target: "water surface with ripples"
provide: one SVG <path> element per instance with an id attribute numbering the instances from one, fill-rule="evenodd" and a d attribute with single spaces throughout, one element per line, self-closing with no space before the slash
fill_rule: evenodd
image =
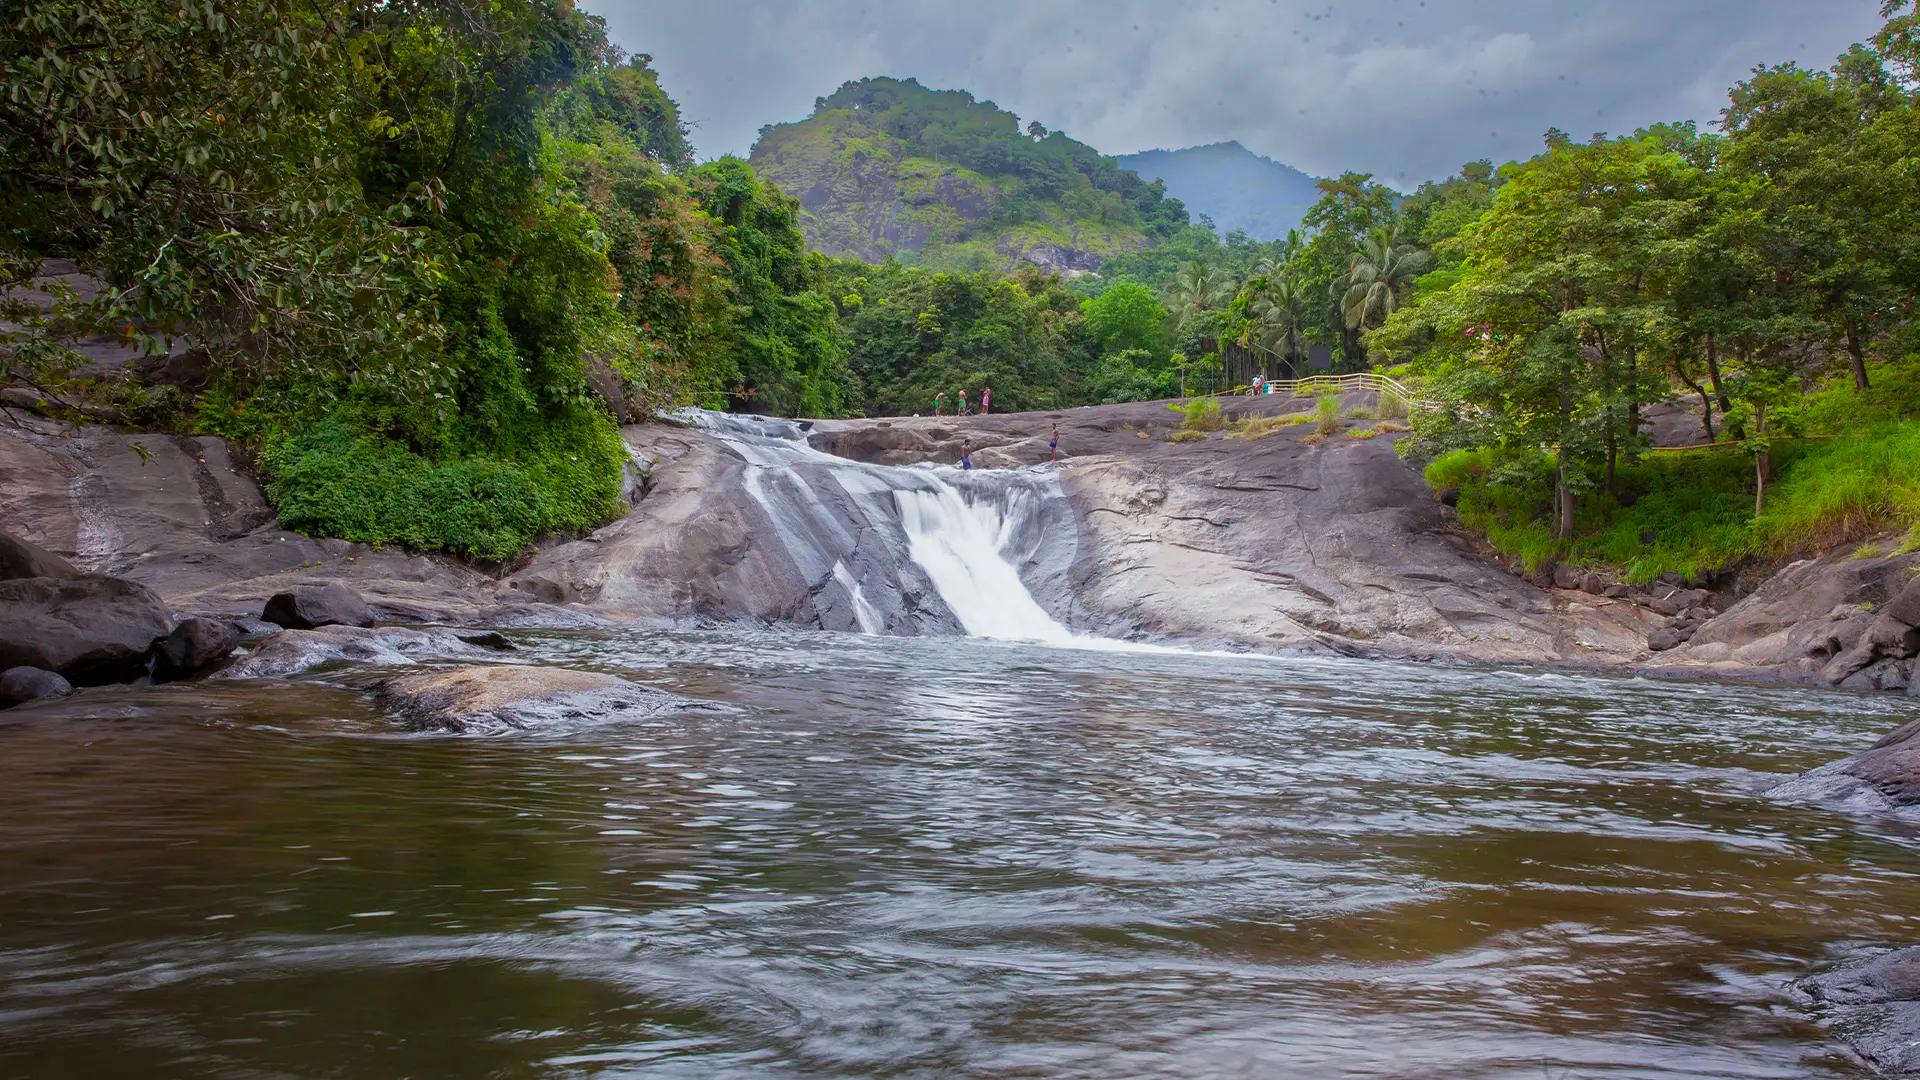
<path id="1" fill-rule="evenodd" d="M 488 738 L 404 735 L 371 709 L 356 671 L 298 683 L 215 683 L 91 691 L 0 718 L 0 1076 L 279 1075 L 1750 1077 L 1864 1076 L 1791 996 L 1790 981 L 1838 955 L 1920 938 L 1920 826 L 1779 804 L 1759 793 L 1777 779 L 1853 750 L 1915 713 L 1910 704 L 1854 695 L 1381 663 L 1054 649 L 971 640 L 793 633 L 521 634 L 522 658 L 603 670 L 738 709 L 643 720 L 583 718 L 566 729 Z"/>

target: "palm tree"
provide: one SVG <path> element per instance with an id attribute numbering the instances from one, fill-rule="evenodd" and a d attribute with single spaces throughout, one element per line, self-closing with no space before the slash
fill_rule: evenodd
<path id="1" fill-rule="evenodd" d="M 1168 289 L 1166 300 L 1169 311 L 1174 315 L 1176 329 L 1194 317 L 1230 303 L 1237 289 L 1237 284 L 1227 272 L 1222 269 L 1194 260 L 1179 269 Z"/>
<path id="2" fill-rule="evenodd" d="M 1306 334 L 1310 322 L 1306 291 L 1289 275 L 1283 272 L 1270 278 L 1265 286 L 1250 299 L 1248 310 L 1253 319 L 1241 339 L 1242 345 L 1255 345 L 1280 358 L 1292 377 L 1298 377 L 1300 369 L 1299 359 L 1307 349 Z"/>
<path id="3" fill-rule="evenodd" d="M 1432 261 L 1429 253 L 1399 240 L 1397 228 L 1375 227 L 1357 241 L 1350 266 L 1348 285 L 1340 304 L 1342 316 L 1349 331 L 1378 326 L 1396 309 L 1399 296 L 1413 279 L 1428 269 Z"/>

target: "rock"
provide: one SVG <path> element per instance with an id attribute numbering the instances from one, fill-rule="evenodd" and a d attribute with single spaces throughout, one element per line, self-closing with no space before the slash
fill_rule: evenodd
<path id="1" fill-rule="evenodd" d="M 1650 651 L 1663 652 L 1677 647 L 1683 643 L 1685 639 L 1680 632 L 1672 628 L 1664 628 L 1655 631 L 1649 635 L 1647 644 Z"/>
<path id="2" fill-rule="evenodd" d="M 495 631 L 483 631 L 479 632 L 463 632 L 456 635 L 463 642 L 483 648 L 499 651 L 516 651 L 516 646 L 502 634 Z"/>
<path id="3" fill-rule="evenodd" d="M 1610 584 L 1600 573 L 1588 573 L 1582 579 L 1580 585 L 1581 590 L 1596 595 L 1603 595 Z"/>
<path id="4" fill-rule="evenodd" d="M 289 629 L 306 630 L 332 625 L 370 627 L 375 621 L 375 613 L 357 593 L 337 582 L 317 585 L 301 585 L 290 591 L 277 594 L 268 600 L 262 614 L 263 619 Z"/>
<path id="5" fill-rule="evenodd" d="M 34 577 L 0 582 L 0 669 L 20 666 L 35 667 L 57 672 L 78 686 L 133 680 L 146 674 L 150 649 L 172 629 L 171 611 L 152 590 L 138 583 L 111 577 L 54 578 Z"/>
<path id="6" fill-rule="evenodd" d="M 180 622 L 160 644 L 155 655 L 154 676 L 160 680 L 173 680 L 187 677 L 230 655 L 244 637 L 241 627 L 227 621 L 201 617 L 191 617 Z"/>
<path id="7" fill-rule="evenodd" d="M 1911 1075 L 1920 1070 L 1920 947 L 1909 947 L 1846 963 L 1801 981 L 1796 987 L 1825 1012 L 1830 1028 L 1877 1070 L 1887 1075 Z"/>
<path id="8" fill-rule="evenodd" d="M 272 678 L 295 674 L 330 665 L 352 663 L 395 666 L 410 665 L 424 659 L 479 658 L 489 654 L 463 640 L 457 633 L 441 630 L 417 630 L 395 627 L 377 629 L 335 625 L 309 630 L 285 630 L 268 637 L 249 653 L 216 673 L 215 678 Z"/>
<path id="9" fill-rule="evenodd" d="M 414 729 L 461 733 L 530 729 L 583 718 L 643 718 L 679 710 L 694 704 L 686 699 L 605 674 L 550 667 L 487 665 L 419 672 L 391 678 L 376 686 L 376 699 Z"/>
<path id="10" fill-rule="evenodd" d="M 1821 766 L 1772 789 L 1769 794 L 1778 798 L 1843 805 L 1872 811 L 1905 813 L 1920 805 L 1920 721 L 1914 721 L 1887 735 L 1863 753 Z"/>
<path id="11" fill-rule="evenodd" d="M 1910 666 L 1902 659 L 1881 659 L 1842 679 L 1837 685 L 1843 689 L 1862 691 L 1902 690 L 1909 684 Z"/>
<path id="12" fill-rule="evenodd" d="M 1920 577 L 1916 577 L 1905 585 L 1882 609 L 1882 617 L 1909 626 L 1920 626 Z"/>
<path id="13" fill-rule="evenodd" d="M 1604 587 L 1600 595 L 1610 598 L 1625 598 L 1632 595 L 1634 591 L 1632 587 L 1623 583 L 1615 583 Z"/>
<path id="14" fill-rule="evenodd" d="M 1901 658 L 1911 656 L 1920 651 L 1920 628 L 1900 621 L 1889 614 L 1884 614 L 1868 628 L 1866 638 L 1882 656 Z"/>
<path id="15" fill-rule="evenodd" d="M 1552 574 L 1552 585 L 1556 588 L 1566 590 L 1574 590 L 1579 588 L 1584 573 L 1571 565 L 1559 564 L 1554 567 Z"/>
<path id="16" fill-rule="evenodd" d="M 4 531 L 0 531 L 0 580 L 40 577 L 68 579 L 82 576 L 81 572 L 65 559 Z"/>
<path id="17" fill-rule="evenodd" d="M 19 666 L 0 671 L 0 710 L 45 698 L 65 695 L 74 691 L 72 684 L 57 673 L 34 667 Z"/>
<path id="18" fill-rule="evenodd" d="M 1437 492 L 1435 496 L 1438 502 L 1448 507 L 1457 507 L 1461 492 L 1458 487 L 1446 487 Z"/>
<path id="19" fill-rule="evenodd" d="M 1669 617 L 1678 616 L 1683 609 L 1683 605 L 1670 596 L 1655 595 L 1645 598 L 1643 605 L 1657 614 Z"/>

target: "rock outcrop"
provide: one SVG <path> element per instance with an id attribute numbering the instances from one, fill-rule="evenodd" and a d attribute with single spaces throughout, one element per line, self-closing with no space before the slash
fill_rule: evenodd
<path id="1" fill-rule="evenodd" d="M 173 621 L 168 607 L 154 591 L 136 582 L 110 577 L 55 578 L 35 577 L 0 581 L 0 668 L 29 667 L 53 671 L 79 686 L 129 681 L 146 675 L 151 651 L 172 629 Z"/>
<path id="2" fill-rule="evenodd" d="M 241 628 L 233 622 L 196 616 L 181 620 L 155 649 L 153 676 L 162 681 L 182 679 L 197 674 L 231 655 L 245 637 Z"/>
<path id="3" fill-rule="evenodd" d="M 300 585 L 291 590 L 276 594 L 268 600 L 261 614 L 263 620 L 288 629 L 305 630 L 332 625 L 368 627 L 376 621 L 376 614 L 359 594 L 339 583 Z"/>
<path id="4" fill-rule="evenodd" d="M 0 531 L 0 581 L 34 577 L 71 578 L 81 576 L 81 572 L 65 559 L 4 531 Z"/>
<path id="5" fill-rule="evenodd" d="M 569 722 L 648 718 L 699 706 L 689 700 L 605 674 L 552 667 L 488 665 L 426 671 L 389 678 L 375 687 L 376 701 L 414 729 L 466 734 L 539 729 Z"/>
<path id="6" fill-rule="evenodd" d="M 283 677 L 343 664 L 382 666 L 410 665 L 428 659 L 480 658 L 492 651 L 489 645 L 476 645 L 459 632 L 392 627 L 375 629 L 336 625 L 310 630 L 285 630 L 262 640 L 252 650 L 212 676 L 219 679 Z"/>
<path id="7" fill-rule="evenodd" d="M 1851 961 L 1802 981 L 1797 988 L 1819 1007 L 1832 1030 L 1876 1070 L 1887 1076 L 1920 1076 L 1920 945 Z"/>

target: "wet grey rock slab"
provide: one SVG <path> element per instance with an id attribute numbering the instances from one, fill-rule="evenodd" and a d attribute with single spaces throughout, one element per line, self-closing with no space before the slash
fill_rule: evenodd
<path id="1" fill-rule="evenodd" d="M 284 630 L 259 642 L 253 649 L 213 675 L 217 679 L 278 678 L 341 665 L 402 666 L 437 659 L 479 658 L 491 655 L 491 649 L 464 641 L 458 632 L 439 629 L 426 630 L 400 627 L 365 628 L 336 625 L 309 630 Z"/>
<path id="2" fill-rule="evenodd" d="M 0 580 L 36 577 L 69 578 L 81 576 L 81 572 L 66 560 L 55 554 L 4 531 L 0 531 Z"/>
<path id="3" fill-rule="evenodd" d="M 1861 959 L 1851 960 L 1801 981 L 1796 987 L 1809 998 L 1834 1033 L 1883 1076 L 1920 1076 L 1920 945 L 1891 951 Z"/>
<path id="4" fill-rule="evenodd" d="M 421 671 L 388 678 L 375 686 L 376 702 L 414 730 L 469 734 L 546 729 L 579 723 L 651 718 L 690 709 L 718 709 L 667 692 L 647 687 L 608 674 L 556 667 L 512 665 L 482 665 Z"/>

